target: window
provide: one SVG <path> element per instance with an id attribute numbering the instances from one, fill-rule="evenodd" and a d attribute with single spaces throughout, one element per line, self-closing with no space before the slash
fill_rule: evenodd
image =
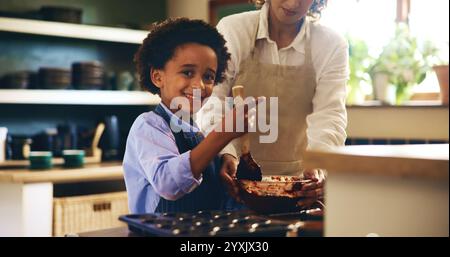
<path id="1" fill-rule="evenodd" d="M 368 45 L 372 55 L 378 55 L 384 45 L 394 33 L 395 29 L 396 9 L 396 0 L 335 0 L 328 2 L 328 5 L 322 14 L 321 23 L 334 29 L 344 35 L 348 35 L 365 41 Z"/>
<path id="2" fill-rule="evenodd" d="M 416 37 L 420 44 L 430 39 L 440 50 L 440 58 L 448 64 L 449 46 L 449 0 L 338 0 L 328 1 L 328 5 L 322 14 L 321 23 L 332 28 L 345 35 L 364 41 L 368 45 L 370 55 L 376 58 L 382 50 L 383 46 L 393 37 L 396 25 L 396 21 L 405 21 L 409 24 L 412 35 Z M 431 70 L 426 79 L 413 90 L 416 92 L 439 92 L 439 86 L 436 77 Z M 372 88 L 366 88 L 362 90 L 369 94 Z"/>
<path id="3" fill-rule="evenodd" d="M 411 0 L 411 7 L 409 17 L 409 23 L 412 34 L 418 38 L 419 42 L 423 42 L 426 40 L 432 41 L 440 50 L 440 57 L 444 62 L 448 63 L 449 49 L 449 0 Z M 416 92 L 439 92 L 439 85 L 436 77 L 431 71 L 421 85 L 420 85 L 415 88 Z"/>

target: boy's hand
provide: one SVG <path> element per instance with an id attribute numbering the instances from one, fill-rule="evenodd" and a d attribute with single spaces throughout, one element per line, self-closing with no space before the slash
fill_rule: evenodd
<path id="1" fill-rule="evenodd" d="M 249 131 L 249 126 L 254 128 L 256 123 L 257 105 L 265 101 L 265 97 L 258 97 L 256 102 L 249 106 L 248 104 L 238 107 L 234 107 L 227 115 L 223 117 L 221 123 L 217 126 L 215 130 L 224 133 L 228 140 L 231 140 L 240 137 Z"/>
<path id="2" fill-rule="evenodd" d="M 228 192 L 236 201 L 241 202 L 241 200 L 239 196 L 239 190 L 236 179 L 236 173 L 238 162 L 238 160 L 233 156 L 228 154 L 224 154 L 222 157 L 222 166 L 220 172 L 220 176 L 226 187 Z"/>

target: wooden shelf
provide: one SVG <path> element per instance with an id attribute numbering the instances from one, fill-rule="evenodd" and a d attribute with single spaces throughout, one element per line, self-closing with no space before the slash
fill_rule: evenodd
<path id="1" fill-rule="evenodd" d="M 147 92 L 139 91 L 120 91 L 86 90 L 43 90 L 9 89 L 0 89 L 0 104 L 53 104 L 76 105 L 155 105 L 159 104 L 160 100 L 159 96 Z"/>
<path id="2" fill-rule="evenodd" d="M 30 34 L 51 36 L 82 39 L 113 42 L 137 44 L 141 44 L 144 38 L 147 36 L 148 32 L 141 30 L 136 30 L 121 28 L 107 27 L 91 25 L 77 24 L 36 20 L 1 17 L 0 18 L 0 31 Z"/>

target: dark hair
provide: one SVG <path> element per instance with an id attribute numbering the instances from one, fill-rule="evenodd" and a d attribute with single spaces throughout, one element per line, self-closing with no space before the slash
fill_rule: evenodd
<path id="1" fill-rule="evenodd" d="M 151 82 L 150 72 L 151 68 L 158 69 L 163 69 L 168 61 L 173 57 L 178 46 L 189 43 L 196 43 L 210 47 L 216 54 L 218 62 L 216 75 L 214 84 L 221 83 L 224 79 L 224 75 L 230 55 L 226 46 L 223 36 L 212 26 L 201 20 L 193 20 L 186 18 L 178 18 L 174 19 L 168 19 L 159 23 L 154 23 L 149 33 L 136 53 L 134 59 L 139 76 L 140 83 L 143 88 L 155 94 L 160 94 L 159 88 Z"/>
<path id="2" fill-rule="evenodd" d="M 321 15 L 322 10 L 326 7 L 327 3 L 327 0 L 314 0 L 312 5 L 311 6 L 309 10 L 308 15 L 316 19 L 319 19 Z"/>

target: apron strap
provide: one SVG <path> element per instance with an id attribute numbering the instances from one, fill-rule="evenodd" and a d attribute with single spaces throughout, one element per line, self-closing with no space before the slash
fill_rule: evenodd
<path id="1" fill-rule="evenodd" d="M 176 133 L 172 131 L 173 136 L 174 134 L 176 144 L 180 154 L 184 153 L 190 150 L 188 145 L 183 134 L 183 133 L 182 129 L 180 131 Z M 158 104 L 155 109 L 154 112 L 161 117 L 162 117 L 165 122 L 170 126 L 171 122 L 171 120 L 169 116 L 162 106 L 160 105 L 162 104 Z"/>

